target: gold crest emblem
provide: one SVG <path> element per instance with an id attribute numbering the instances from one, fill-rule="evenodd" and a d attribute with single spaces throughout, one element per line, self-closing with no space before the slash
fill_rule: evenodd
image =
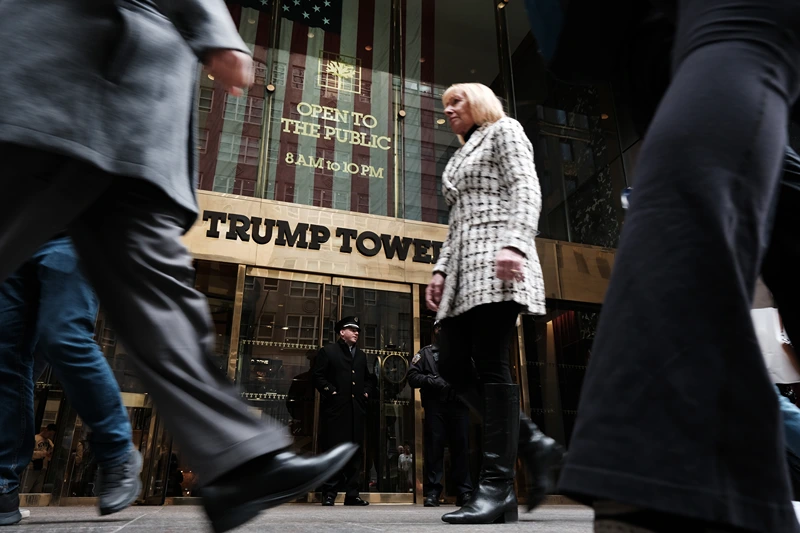
<path id="1" fill-rule="evenodd" d="M 354 57 L 340 55 L 329 52 L 321 51 L 319 63 L 318 87 L 337 91 L 357 94 L 361 94 L 361 60 Z"/>

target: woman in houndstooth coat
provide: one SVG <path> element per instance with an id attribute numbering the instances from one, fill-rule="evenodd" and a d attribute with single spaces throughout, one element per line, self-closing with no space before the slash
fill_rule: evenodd
<path id="1" fill-rule="evenodd" d="M 563 456 L 562 448 L 538 429 L 519 408 L 519 392 L 511 377 L 509 365 L 509 351 L 519 313 L 545 314 L 544 285 L 535 243 L 542 200 L 534 164 L 532 147 L 521 125 L 504 114 L 501 103 L 488 87 L 480 84 L 455 84 L 444 93 L 443 102 L 451 127 L 463 144 L 449 161 L 442 178 L 443 193 L 450 208 L 449 231 L 426 293 L 426 302 L 441 321 L 440 356 L 439 371 L 473 408 L 482 404 L 484 427 L 483 457 L 479 485 L 472 498 L 461 510 L 444 515 L 443 520 L 452 523 L 491 523 L 517 520 L 517 501 L 514 489 L 514 467 L 518 448 L 529 470 L 528 505 L 531 510 L 545 498 L 548 470 L 558 464 Z M 470 400 L 476 393 L 483 398 Z"/>

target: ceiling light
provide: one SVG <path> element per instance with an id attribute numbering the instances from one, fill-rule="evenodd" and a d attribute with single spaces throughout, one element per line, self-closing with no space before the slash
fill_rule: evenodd
<path id="1" fill-rule="evenodd" d="M 370 45 L 366 45 L 368 46 L 365 46 L 365 50 L 370 51 L 374 48 Z"/>
<path id="2" fill-rule="evenodd" d="M 289 330 L 289 327 L 287 326 L 285 326 L 280 329 L 284 330 Z"/>
<path id="3" fill-rule="evenodd" d="M 470 69 L 470 73 L 473 74 L 477 73 L 476 72 L 476 69 L 472 68 L 474 69 Z"/>
<path id="4" fill-rule="evenodd" d="M 437 124 L 442 125 L 446 123 L 445 119 L 441 118 L 437 120 Z"/>
<path id="5" fill-rule="evenodd" d="M 308 38 L 314 38 L 315 36 L 313 32 L 310 32 L 307 34 Z"/>
<path id="6" fill-rule="evenodd" d="M 609 118 L 609 115 L 605 113 L 602 113 L 600 116 L 601 119 L 605 120 Z"/>
<path id="7" fill-rule="evenodd" d="M 213 81 L 215 79 L 214 76 L 209 73 L 207 76 L 208 78 L 209 79 Z"/>
<path id="8" fill-rule="evenodd" d="M 419 60 L 420 63 L 423 63 L 427 60 L 423 57 L 422 56 Z"/>

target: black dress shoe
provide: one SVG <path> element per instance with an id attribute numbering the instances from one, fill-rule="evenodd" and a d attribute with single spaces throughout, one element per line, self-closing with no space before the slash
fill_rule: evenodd
<path id="1" fill-rule="evenodd" d="M 437 507 L 440 505 L 438 496 L 434 494 L 430 494 L 425 497 L 424 503 L 424 507 Z"/>
<path id="2" fill-rule="evenodd" d="M 458 496 L 456 502 L 456 506 L 461 507 L 465 505 L 469 502 L 472 497 L 472 492 L 464 492 Z"/>
<path id="3" fill-rule="evenodd" d="M 322 506 L 334 506 L 335 502 L 335 495 L 334 495 L 329 494 L 324 496 L 322 502 Z"/>
<path id="4" fill-rule="evenodd" d="M 109 515 L 123 510 L 132 504 L 138 496 L 142 487 L 140 476 L 142 465 L 142 457 L 138 450 L 132 450 L 129 456 L 124 463 L 111 467 L 100 467 L 98 477 L 98 506 L 101 515 Z"/>
<path id="5" fill-rule="evenodd" d="M 346 506 L 366 506 L 370 503 L 366 501 L 357 496 L 356 497 L 350 498 L 345 497 L 344 504 Z"/>
<path id="6" fill-rule="evenodd" d="M 319 456 L 305 458 L 290 452 L 276 452 L 253 459 L 210 483 L 203 491 L 204 505 L 215 533 L 222 533 L 246 523 L 257 515 L 261 511 L 295 499 L 319 486 L 330 478 L 332 472 L 339 472 L 357 451 L 358 445 L 346 442 Z"/>

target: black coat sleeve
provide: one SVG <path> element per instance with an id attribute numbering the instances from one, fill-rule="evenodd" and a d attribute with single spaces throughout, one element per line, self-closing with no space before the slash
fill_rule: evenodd
<path id="1" fill-rule="evenodd" d="M 410 385 L 414 388 L 419 388 L 423 390 L 441 390 L 448 384 L 430 369 L 427 362 L 427 356 L 431 350 L 427 346 L 422 348 L 415 358 L 418 361 L 412 363 L 409 368 L 407 375 L 407 379 Z"/>
<path id="2" fill-rule="evenodd" d="M 314 387 L 325 397 L 331 396 L 337 389 L 328 381 L 327 377 L 329 366 L 329 362 L 328 355 L 324 347 L 319 350 L 316 358 L 313 373 L 313 379 Z"/>

